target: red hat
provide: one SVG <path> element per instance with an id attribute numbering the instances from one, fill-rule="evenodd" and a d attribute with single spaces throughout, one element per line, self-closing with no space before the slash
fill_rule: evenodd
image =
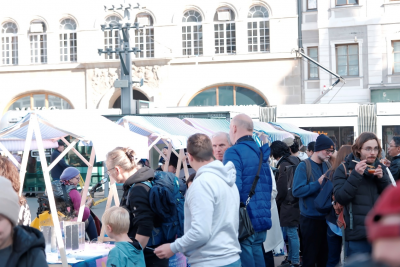
<path id="1" fill-rule="evenodd" d="M 378 239 L 383 238 L 400 237 L 400 225 L 385 225 L 380 222 L 381 218 L 387 215 L 400 214 L 400 181 L 397 182 L 397 187 L 390 186 L 382 193 L 380 197 L 375 204 L 373 208 L 369 213 L 366 219 L 367 235 L 370 242 L 372 242 Z"/>

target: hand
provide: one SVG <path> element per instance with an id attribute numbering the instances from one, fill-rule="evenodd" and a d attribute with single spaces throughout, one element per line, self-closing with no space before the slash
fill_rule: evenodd
<path id="1" fill-rule="evenodd" d="M 380 164 L 379 166 L 378 164 L 378 166 L 375 171 L 374 175 L 378 177 L 380 180 L 383 176 L 383 171 Z"/>
<path id="2" fill-rule="evenodd" d="M 363 175 L 365 170 L 367 167 L 366 160 L 364 160 L 360 161 L 360 162 L 356 164 L 355 169 L 359 174 Z"/>
<path id="3" fill-rule="evenodd" d="M 391 163 L 389 160 L 385 159 L 381 159 L 381 161 L 379 161 L 387 167 L 390 167 Z"/>
<path id="4" fill-rule="evenodd" d="M 92 198 L 88 198 L 85 205 L 88 207 L 90 207 L 92 205 L 93 201 L 93 199 Z"/>
<path id="5" fill-rule="evenodd" d="M 322 184 L 322 183 L 325 177 L 325 175 L 322 175 L 318 180 L 318 181 L 320 184 L 321 186 Z"/>
<path id="6" fill-rule="evenodd" d="M 171 249 L 170 247 L 170 243 L 166 243 L 168 244 L 164 244 L 156 248 L 154 252 L 158 258 L 162 259 L 167 258 L 167 259 L 173 256 L 174 254 Z"/>

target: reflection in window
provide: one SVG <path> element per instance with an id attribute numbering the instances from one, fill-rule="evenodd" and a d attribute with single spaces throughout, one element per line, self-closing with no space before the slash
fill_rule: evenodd
<path id="1" fill-rule="evenodd" d="M 321 134 L 323 134 L 331 138 L 331 139 L 335 144 L 335 149 L 338 150 L 343 145 L 353 145 L 354 141 L 354 127 L 350 126 L 346 127 L 301 127 L 302 129 L 316 133 Z"/>
<path id="2" fill-rule="evenodd" d="M 8 110 L 33 110 L 56 109 L 61 109 L 59 110 L 68 109 L 72 109 L 71 105 L 65 100 L 57 96 L 48 94 L 30 94 L 30 95 L 22 97 L 13 102 L 10 106 Z"/>
<path id="3" fill-rule="evenodd" d="M 309 79 L 318 79 L 319 76 L 318 67 L 317 65 L 310 61 L 308 61 L 309 73 Z M 311 47 L 307 49 L 308 51 L 308 56 L 314 60 L 318 62 L 318 48 L 316 47 Z"/>
<path id="4" fill-rule="evenodd" d="M 119 31 L 118 29 L 114 29 L 112 30 L 104 30 L 104 47 L 105 49 L 109 48 L 113 50 L 117 49 L 120 43 L 119 36 Z M 108 28 L 110 24 L 114 26 L 120 23 L 120 18 L 116 16 L 111 16 L 106 19 L 106 27 Z M 109 54 L 105 53 L 105 59 L 119 59 L 119 54 L 116 54 L 118 53 L 107 55 Z"/>
<path id="5" fill-rule="evenodd" d="M 190 101 L 189 106 L 213 106 L 217 105 L 221 106 L 234 105 L 252 105 L 267 106 L 267 104 L 263 97 L 254 91 L 243 87 L 233 86 L 219 86 L 217 87 L 211 88 L 201 92 L 198 94 Z"/>
<path id="6" fill-rule="evenodd" d="M 144 26 L 145 27 L 138 30 L 135 30 L 135 46 L 141 50 L 142 52 L 138 53 L 137 57 L 144 58 L 149 58 L 154 57 L 154 34 L 153 19 L 150 15 L 143 13 L 137 15 L 136 22 L 138 22 L 140 27 Z"/>
<path id="7" fill-rule="evenodd" d="M 269 14 L 266 8 L 262 6 L 254 6 L 249 10 L 248 15 L 248 52 L 270 52 L 270 38 L 269 29 L 270 31 L 269 22 Z"/>
<path id="8" fill-rule="evenodd" d="M 77 60 L 77 39 L 76 26 L 77 28 L 76 22 L 72 19 L 65 19 L 61 21 L 60 26 L 60 31 L 61 33 L 59 34 L 60 40 L 60 61 L 65 62 L 76 62 Z"/>
<path id="9" fill-rule="evenodd" d="M 229 54 L 236 53 L 236 43 L 235 16 L 234 12 L 230 9 L 224 8 L 219 8 L 215 14 L 214 19 L 214 27 L 215 49 L 215 54 L 222 54 L 226 53 Z"/>
<path id="10" fill-rule="evenodd" d="M 186 12 L 183 16 L 182 20 L 183 24 L 182 29 L 182 37 L 183 55 L 203 55 L 203 43 L 202 18 L 199 12 L 192 10 Z"/>
<path id="11" fill-rule="evenodd" d="M 393 68 L 393 72 L 398 73 L 400 72 L 400 41 L 395 41 L 397 42 L 393 42 L 393 59 L 394 57 L 393 63 L 394 61 Z"/>
<path id="12" fill-rule="evenodd" d="M 2 25 L 1 37 L 2 41 L 2 63 L 5 65 L 17 65 L 18 63 L 18 39 L 17 32 L 18 34 L 18 29 L 15 23 L 9 22 Z"/>

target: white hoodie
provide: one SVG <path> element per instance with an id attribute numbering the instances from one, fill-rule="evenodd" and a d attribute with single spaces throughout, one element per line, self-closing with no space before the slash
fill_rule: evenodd
<path id="1" fill-rule="evenodd" d="M 205 266 L 210 267 L 227 265 L 239 260 L 240 246 L 238 239 L 239 215 L 239 205 L 240 201 L 238 189 L 235 183 L 236 179 L 236 171 L 232 162 L 229 162 L 224 166 L 222 162 L 216 160 L 198 169 L 193 182 L 185 195 L 185 202 L 184 213 L 185 217 L 184 230 L 184 235 L 171 244 L 171 249 L 174 253 L 181 252 L 189 259 L 189 264 L 193 267 L 201 267 Z"/>

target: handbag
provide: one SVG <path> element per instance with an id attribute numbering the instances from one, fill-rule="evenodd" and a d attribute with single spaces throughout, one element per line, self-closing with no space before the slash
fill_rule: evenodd
<path id="1" fill-rule="evenodd" d="M 332 209 L 332 203 L 333 185 L 332 183 L 329 179 L 325 178 L 324 179 L 321 186 L 322 188 L 318 195 L 317 196 L 314 200 L 314 205 L 316 210 L 320 213 L 326 215 L 330 213 Z"/>
<path id="2" fill-rule="evenodd" d="M 259 178 L 259 174 L 261 169 L 263 156 L 262 150 L 260 148 L 260 159 L 257 173 L 254 180 L 246 202 L 246 203 L 241 202 L 240 204 L 239 213 L 239 229 L 238 234 L 239 242 L 243 241 L 252 235 L 256 234 L 255 233 L 254 229 L 247 211 L 247 206 L 249 203 L 251 199 L 255 194 L 256 185 L 257 185 Z"/>

